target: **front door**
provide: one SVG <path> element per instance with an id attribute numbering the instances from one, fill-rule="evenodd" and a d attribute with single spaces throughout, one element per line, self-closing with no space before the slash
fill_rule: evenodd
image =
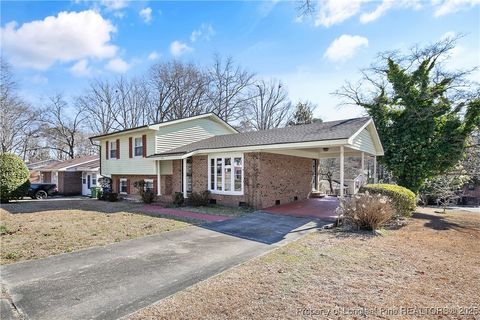
<path id="1" fill-rule="evenodd" d="M 85 171 L 82 175 L 82 195 L 87 196 L 91 195 L 92 180 L 92 175 L 89 173 L 85 173 Z"/>

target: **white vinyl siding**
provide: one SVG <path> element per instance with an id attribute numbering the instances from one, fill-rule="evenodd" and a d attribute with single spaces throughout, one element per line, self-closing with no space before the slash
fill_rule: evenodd
<path id="1" fill-rule="evenodd" d="M 353 141 L 353 148 L 362 151 L 366 152 L 370 154 L 376 154 L 375 146 L 372 138 L 370 133 L 367 128 L 364 128 Z"/>
<path id="2" fill-rule="evenodd" d="M 156 138 L 156 153 L 165 152 L 169 150 L 217 135 L 229 134 L 233 132 L 227 130 L 224 126 L 208 118 L 204 118 L 202 119 L 197 119 L 159 128 Z"/>
<path id="3" fill-rule="evenodd" d="M 160 162 L 160 167 L 162 176 L 163 175 L 168 175 L 173 174 L 173 161 L 171 160 L 164 160 Z"/>
<path id="4" fill-rule="evenodd" d="M 133 158 L 129 158 L 129 137 L 138 137 L 139 133 L 131 134 L 127 133 L 105 138 L 99 143 L 102 147 L 101 162 L 101 166 L 102 174 L 109 176 L 113 174 L 118 175 L 124 175 L 128 174 L 131 175 L 135 174 L 142 175 L 155 175 L 156 173 L 155 160 L 141 157 L 135 157 L 133 152 Z M 114 142 L 117 140 L 115 139 L 120 139 L 120 159 L 105 159 L 105 141 Z M 140 134 L 147 134 L 147 156 L 154 153 L 155 132 L 150 130 L 146 130 Z"/>

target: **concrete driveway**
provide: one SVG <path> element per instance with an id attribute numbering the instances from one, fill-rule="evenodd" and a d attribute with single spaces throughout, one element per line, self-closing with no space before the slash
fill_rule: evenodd
<path id="1" fill-rule="evenodd" d="M 191 227 L 158 235 L 137 239 L 52 257 L 5 266 L 1 268 L 2 281 L 11 296 L 13 303 L 22 316 L 33 319 L 117 319 L 236 265 L 296 239 L 326 223 L 319 220 L 277 215 L 257 212 L 237 219 L 213 223 L 198 227 Z"/>

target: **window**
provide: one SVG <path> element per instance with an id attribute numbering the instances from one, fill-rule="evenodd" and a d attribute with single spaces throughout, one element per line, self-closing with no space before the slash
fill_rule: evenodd
<path id="1" fill-rule="evenodd" d="M 116 158 L 117 154 L 117 148 L 116 150 L 117 144 L 116 146 L 116 141 L 112 141 L 114 142 L 110 142 L 110 158 Z"/>
<path id="2" fill-rule="evenodd" d="M 142 137 L 139 137 L 134 139 L 134 155 L 135 157 L 139 157 L 143 156 L 143 144 Z"/>
<path id="3" fill-rule="evenodd" d="M 120 179 L 120 184 L 119 189 L 120 193 L 125 193 L 126 195 L 127 191 L 127 179 Z"/>
<path id="4" fill-rule="evenodd" d="M 154 190 L 153 179 L 144 179 L 145 184 L 144 185 L 144 190 L 147 191 L 153 192 Z"/>
<path id="5" fill-rule="evenodd" d="M 212 156 L 209 158 L 208 179 L 209 190 L 213 193 L 226 194 L 239 195 L 243 195 L 243 155 L 225 155 L 221 156 Z"/>
<path id="6" fill-rule="evenodd" d="M 96 186 L 97 184 L 97 178 L 96 174 L 92 174 L 92 185 Z"/>

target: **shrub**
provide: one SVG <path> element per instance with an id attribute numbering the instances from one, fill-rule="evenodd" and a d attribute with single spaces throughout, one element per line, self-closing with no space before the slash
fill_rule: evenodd
<path id="1" fill-rule="evenodd" d="M 209 203 L 209 198 L 210 192 L 207 190 L 201 192 L 200 193 L 194 192 L 191 193 L 188 198 L 188 204 L 195 207 L 200 206 L 207 206 Z"/>
<path id="2" fill-rule="evenodd" d="M 98 200 L 105 200 L 104 195 L 103 197 L 103 192 L 102 190 L 98 190 L 96 195 Z"/>
<path id="3" fill-rule="evenodd" d="M 394 214 L 394 210 L 391 204 L 391 200 L 387 197 L 379 194 L 373 195 L 367 192 L 364 194 L 359 194 L 353 197 L 342 199 L 340 203 L 339 212 L 340 217 L 345 219 L 346 223 L 360 229 L 375 230 L 393 218 Z"/>
<path id="4" fill-rule="evenodd" d="M 380 194 L 386 196 L 390 198 L 397 214 L 401 216 L 410 216 L 416 208 L 416 201 L 417 201 L 415 193 L 408 189 L 397 185 L 385 184 L 369 184 L 360 188 L 360 193 L 368 192 L 372 194 Z"/>
<path id="5" fill-rule="evenodd" d="M 15 199 L 21 198 L 27 194 L 30 186 L 28 169 L 20 157 L 9 153 L 0 154 L 0 202 L 5 203 Z"/>
<path id="6" fill-rule="evenodd" d="M 180 192 L 176 192 L 174 196 L 173 203 L 174 205 L 178 206 L 182 206 L 184 203 L 184 199 L 185 201 L 183 194 Z"/>
<path id="7" fill-rule="evenodd" d="M 152 191 L 148 190 L 141 193 L 141 195 L 142 201 L 147 204 L 148 204 L 152 203 L 155 197 L 155 195 Z"/>
<path id="8" fill-rule="evenodd" d="M 109 201 L 110 202 L 114 202 L 118 201 L 118 193 L 110 192 L 105 194 L 105 199 Z"/>

